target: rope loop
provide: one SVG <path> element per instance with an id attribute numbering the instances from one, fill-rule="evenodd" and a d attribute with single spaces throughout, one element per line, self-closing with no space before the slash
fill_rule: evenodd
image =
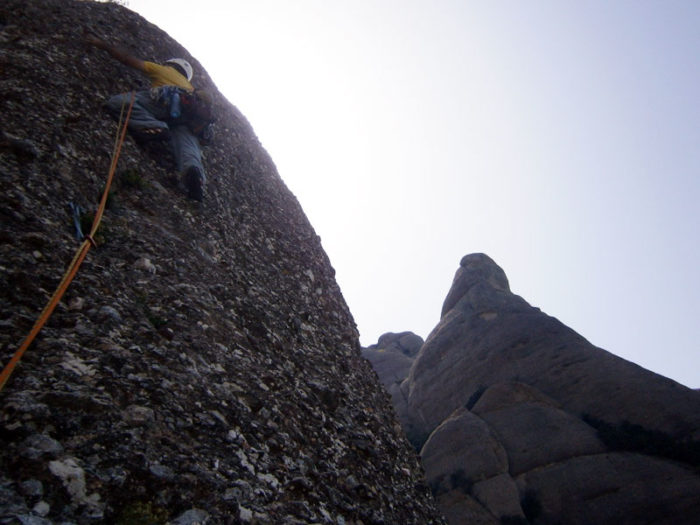
<path id="1" fill-rule="evenodd" d="M 97 248 L 97 244 L 92 235 L 89 234 L 84 236 L 85 240 L 87 240 L 93 248 Z"/>

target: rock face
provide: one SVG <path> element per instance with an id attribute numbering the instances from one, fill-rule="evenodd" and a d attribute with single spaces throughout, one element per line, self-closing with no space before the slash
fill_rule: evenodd
<path id="1" fill-rule="evenodd" d="M 0 359 L 4 365 L 31 327 L 77 248 L 69 202 L 93 213 L 108 171 L 116 126 L 100 107 L 110 94 L 144 86 L 144 78 L 82 42 L 83 30 L 131 48 L 137 56 L 158 60 L 182 55 L 195 65 L 195 85 L 213 90 L 219 116 L 214 143 L 204 151 L 209 180 L 204 207 L 187 200 L 175 186 L 167 148 L 156 144 L 141 146 L 126 138 L 110 203 L 93 248 L 68 293 L 0 395 L 0 523 L 49 523 L 442 523 L 414 451 L 403 435 L 385 393 L 360 351 L 357 331 L 320 242 L 293 195 L 287 189 L 243 116 L 220 95 L 197 61 L 159 29 L 117 4 L 62 0 L 6 0 L 0 4 L 0 198 L 2 262 L 0 266 Z"/>
<path id="2" fill-rule="evenodd" d="M 397 333 L 388 333 L 381 336 L 377 344 L 362 350 L 362 355 L 371 362 L 380 380 L 391 396 L 393 404 L 398 416 L 403 420 L 408 417 L 407 412 L 407 398 L 401 389 L 401 384 L 406 377 L 423 342 L 422 338 L 410 332 Z"/>
<path id="3" fill-rule="evenodd" d="M 443 307 L 441 321 L 424 343 L 404 379 L 391 374 L 390 392 L 409 438 L 420 451 L 425 473 L 448 521 L 453 524 L 495 523 L 572 524 L 693 524 L 700 514 L 700 394 L 591 345 L 581 336 L 510 292 L 506 274 L 485 254 L 472 254 L 463 258 Z M 400 368 L 374 366 L 385 385 L 383 374 Z M 365 353 L 373 363 L 378 362 L 368 349 Z M 378 353 L 381 341 L 371 352 Z"/>
<path id="4" fill-rule="evenodd" d="M 422 338 L 410 332 L 397 334 L 388 333 L 381 336 L 377 344 L 362 350 L 362 355 L 371 362 L 384 386 L 390 390 L 393 385 L 402 382 L 407 376 L 414 359 L 424 342 Z"/>

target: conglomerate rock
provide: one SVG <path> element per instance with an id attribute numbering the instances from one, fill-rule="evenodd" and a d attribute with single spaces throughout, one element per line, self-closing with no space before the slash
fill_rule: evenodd
<path id="1" fill-rule="evenodd" d="M 443 306 L 441 320 L 420 349 L 404 378 L 396 377 L 397 368 L 375 367 L 379 377 L 391 370 L 392 399 L 412 443 L 420 450 L 426 476 L 446 517 L 451 525 L 515 523 L 550 524 L 695 524 L 700 514 L 700 394 L 593 346 L 581 336 L 511 292 L 505 273 L 486 254 L 465 255 Z"/>
<path id="2" fill-rule="evenodd" d="M 93 248 L 62 302 L 0 395 L 0 523 L 311 523 L 441 523 L 414 452 L 402 434 L 387 398 L 369 364 L 361 357 L 357 331 L 318 237 L 243 116 L 218 91 L 196 59 L 159 29 L 117 4 L 64 0 L 4 0 L 0 5 L 0 238 L 0 359 L 4 365 L 35 321 L 78 246 L 69 205 L 94 213 L 109 167 L 116 126 L 101 106 L 111 94 L 145 86 L 145 78 L 82 42 L 86 31 L 128 48 L 139 57 L 156 61 L 180 55 L 195 65 L 195 85 L 212 90 L 218 116 L 213 143 L 204 151 L 209 181 L 203 207 L 186 199 L 177 188 L 167 147 L 155 144 L 140 146 L 128 137 L 124 145 L 109 206 Z"/>

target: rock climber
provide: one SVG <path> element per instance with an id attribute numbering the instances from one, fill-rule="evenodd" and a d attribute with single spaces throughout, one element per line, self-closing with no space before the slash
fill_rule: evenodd
<path id="1" fill-rule="evenodd" d="M 172 58 L 160 64 L 136 58 L 123 49 L 109 44 L 96 36 L 88 34 L 84 37 L 88 44 L 106 51 L 114 58 L 122 63 L 147 75 L 151 83 L 151 89 L 136 92 L 128 128 L 131 134 L 140 141 L 155 140 L 170 140 L 177 169 L 189 198 L 199 201 L 203 199 L 206 176 L 202 161 L 202 152 L 199 138 L 203 136 L 212 121 L 211 114 L 211 99 L 206 92 L 195 90 L 191 82 L 193 74 L 192 66 L 183 58 Z M 114 115 L 118 117 L 125 103 L 129 105 L 131 93 L 123 93 L 111 97 L 106 104 L 107 109 Z"/>

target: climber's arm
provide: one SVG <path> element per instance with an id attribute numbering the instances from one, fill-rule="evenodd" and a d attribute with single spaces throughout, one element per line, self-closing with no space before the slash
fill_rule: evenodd
<path id="1" fill-rule="evenodd" d="M 145 66 L 144 61 L 130 54 L 124 49 L 109 44 L 93 35 L 86 35 L 85 39 L 86 43 L 108 52 L 115 59 L 130 67 L 141 71 L 145 71 Z"/>

